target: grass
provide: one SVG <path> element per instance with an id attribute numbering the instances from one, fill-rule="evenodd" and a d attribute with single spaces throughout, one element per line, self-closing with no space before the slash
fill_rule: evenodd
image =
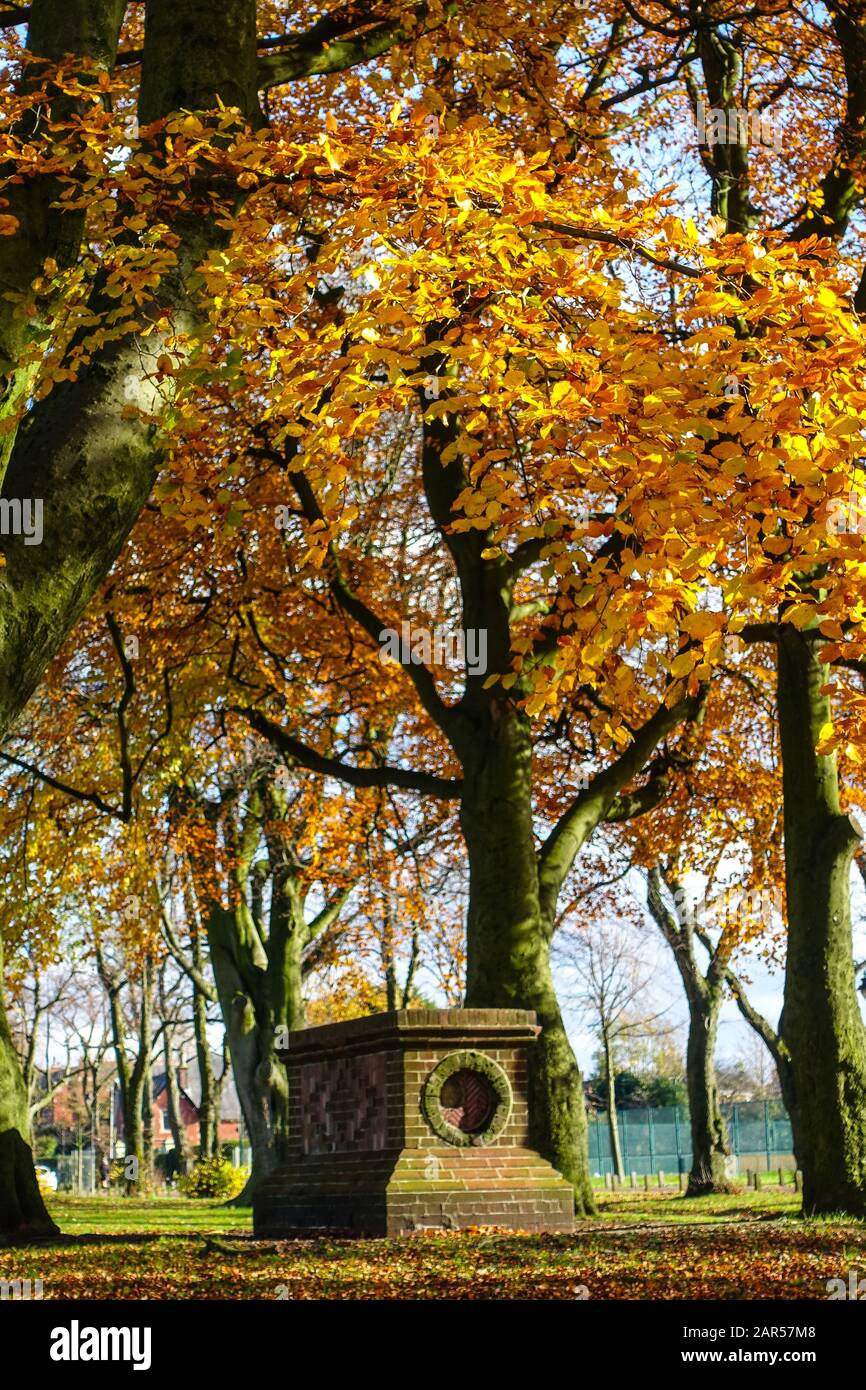
<path id="1" fill-rule="evenodd" d="M 48 1199 L 49 1211 L 65 1235 L 84 1235 L 104 1233 L 108 1235 L 131 1234 L 172 1235 L 216 1234 L 227 1231 L 250 1233 L 252 1228 L 252 1214 L 249 1208 L 231 1208 L 219 1202 L 207 1200 L 188 1200 L 179 1195 L 154 1196 L 130 1199 L 99 1194 L 93 1197 L 54 1196 Z"/>
<path id="2" fill-rule="evenodd" d="M 728 1223 L 736 1217 L 752 1221 L 774 1217 L 785 1217 L 795 1221 L 800 1219 L 801 1197 L 792 1189 L 763 1190 L 757 1193 L 744 1187 L 729 1194 L 697 1199 L 685 1199 L 682 1194 L 672 1191 L 629 1191 L 597 1193 L 596 1198 L 601 1216 L 605 1219 L 616 1215 L 618 1220 L 640 1222 L 664 1220 L 673 1224 L 709 1224 Z"/>
<path id="3" fill-rule="evenodd" d="M 767 1170 L 757 1169 L 761 1187 L 785 1187 L 794 1188 L 794 1169 L 784 1169 L 781 1184 L 778 1168 Z M 635 1175 L 634 1187 L 629 1173 L 625 1179 L 620 1190 L 646 1190 L 645 1174 Z M 678 1188 L 676 1175 L 668 1171 L 664 1175 L 664 1188 L 676 1192 Z M 604 1177 L 594 1173 L 591 1179 L 592 1185 L 598 1192 L 608 1190 Z M 649 1175 L 649 1191 L 658 1190 L 658 1172 Z M 740 1175 L 732 1181 L 747 1186 L 745 1173 L 742 1169 Z M 688 1175 L 683 1174 L 683 1186 Z"/>
<path id="4" fill-rule="evenodd" d="M 495 1230 L 416 1235 L 387 1240 L 316 1238 L 282 1242 L 254 1242 L 249 1210 L 171 1196 L 132 1199 L 55 1197 L 51 1211 L 65 1233 L 60 1241 L 28 1249 L 0 1252 L 0 1279 L 42 1279 L 44 1298 L 195 1299 L 428 1298 L 663 1299 L 702 1298 L 744 1299 L 825 1298 L 828 1278 L 847 1278 L 849 1268 L 866 1272 L 866 1224 L 846 1219 L 801 1220 L 797 1193 L 779 1189 L 686 1200 L 673 1191 L 599 1192 L 599 1218 L 579 1223 L 573 1236 L 536 1236 Z"/>

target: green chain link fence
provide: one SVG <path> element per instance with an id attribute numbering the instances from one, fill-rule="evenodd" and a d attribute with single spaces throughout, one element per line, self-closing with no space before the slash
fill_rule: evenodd
<path id="1" fill-rule="evenodd" d="M 669 1107 L 622 1109 L 618 1111 L 618 1128 L 625 1172 L 643 1175 L 659 1172 L 687 1173 L 691 1165 L 689 1116 L 686 1107 Z M 790 1121 L 781 1100 L 728 1103 L 721 1107 L 727 1126 L 732 1155 L 736 1158 L 736 1171 L 765 1168 L 768 1172 L 777 1168 L 794 1166 Z M 589 1151 L 591 1171 L 601 1176 L 613 1173 L 608 1122 L 605 1113 L 594 1112 L 589 1115 Z"/>

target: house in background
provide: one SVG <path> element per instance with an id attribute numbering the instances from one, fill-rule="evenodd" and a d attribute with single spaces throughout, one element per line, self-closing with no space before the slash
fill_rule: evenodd
<path id="1" fill-rule="evenodd" d="M 81 1075 L 67 1076 L 65 1069 L 58 1066 L 52 1068 L 49 1077 L 43 1072 L 36 1077 L 34 1101 L 38 1103 L 41 1096 L 51 1089 L 53 1093 L 47 1101 L 41 1105 L 35 1117 L 34 1128 L 37 1132 L 44 1133 L 74 1130 L 81 1120 L 85 1110 L 82 1092 Z"/>
<path id="2" fill-rule="evenodd" d="M 178 1068 L 178 1083 L 180 1106 L 180 1117 L 190 1148 L 195 1149 L 199 1142 L 199 1108 L 201 1097 L 199 1066 L 196 1061 Z M 164 1070 L 152 1072 L 152 1128 L 154 1153 L 167 1153 L 175 1147 L 169 1120 L 167 1078 Z M 239 1102 L 233 1079 L 230 1072 L 222 1088 L 218 1134 L 220 1143 L 239 1144 L 241 1135 L 241 1115 Z M 124 1141 L 124 1127 L 119 1091 L 115 1088 L 115 1118 L 117 1139 L 122 1149 Z M 221 1055 L 213 1053 L 211 1061 L 215 1077 L 219 1078 L 222 1074 L 223 1060 Z"/>
<path id="3" fill-rule="evenodd" d="M 115 1072 L 113 1065 L 106 1060 L 98 1067 L 97 1084 L 97 1104 L 94 1113 L 93 1100 L 90 1090 L 93 1082 L 91 1070 L 83 1071 L 80 1062 L 51 1067 L 48 1073 L 41 1071 L 36 1074 L 32 1101 L 36 1108 L 33 1118 L 33 1135 L 40 1143 L 53 1138 L 63 1153 L 80 1144 L 87 1149 L 94 1146 L 101 1151 L 107 1151 L 111 1138 L 111 1102 Z"/>

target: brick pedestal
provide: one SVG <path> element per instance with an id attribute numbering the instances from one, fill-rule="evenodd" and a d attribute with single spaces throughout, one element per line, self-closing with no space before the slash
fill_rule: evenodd
<path id="1" fill-rule="evenodd" d="M 493 1225 L 515 1229 L 570 1231 L 574 1222 L 572 1187 L 527 1144 L 527 1052 L 537 1037 L 534 1013 L 514 1010 L 406 1010 L 291 1033 L 284 1056 L 290 1077 L 289 1159 L 262 1184 L 254 1200 L 255 1235 L 276 1237 L 317 1229 L 387 1235 L 422 1229 Z"/>

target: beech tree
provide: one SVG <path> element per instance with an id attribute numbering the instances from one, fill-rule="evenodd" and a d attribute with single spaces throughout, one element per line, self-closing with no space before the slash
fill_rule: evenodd
<path id="1" fill-rule="evenodd" d="M 692 1162 L 687 1189 L 687 1197 L 729 1191 L 727 1161 L 730 1151 L 726 1126 L 721 1113 L 715 1071 L 715 1055 L 720 1007 L 724 999 L 725 971 L 723 951 L 713 948 L 706 971 L 701 969 L 696 954 L 696 926 L 693 908 L 683 899 L 681 886 L 675 881 L 666 883 L 663 874 L 654 868 L 648 876 L 647 902 L 654 919 L 671 950 L 684 987 L 689 1009 L 689 1027 L 687 1049 L 687 1080 L 691 1134 Z M 670 890 L 677 905 L 674 911 L 665 900 L 663 886 Z"/>
<path id="2" fill-rule="evenodd" d="M 729 379 L 752 425 L 726 436 L 712 452 L 740 454 L 740 440 L 754 429 L 795 483 L 787 492 L 790 504 L 761 510 L 765 566 L 779 565 L 777 603 L 758 603 L 740 633 L 747 642 L 767 644 L 777 663 L 777 700 L 783 779 L 787 928 L 785 1003 L 779 1029 L 797 1102 L 792 1112 L 807 1212 L 846 1210 L 862 1215 L 866 1201 L 866 1128 L 864 1122 L 866 1039 L 854 991 L 849 870 L 862 833 L 845 808 L 838 765 L 859 766 L 860 717 L 833 724 L 851 696 L 844 675 L 862 663 L 862 574 L 861 479 L 862 423 L 850 422 L 856 453 L 838 470 L 823 449 L 823 430 L 839 432 L 820 412 L 805 448 L 775 423 L 746 363 Z M 696 122 L 696 148 L 709 183 L 710 209 L 726 233 L 741 236 L 753 247 L 789 246 L 802 256 L 810 246 L 823 246 L 828 265 L 836 258 L 831 243 L 841 243 L 845 282 L 840 297 L 855 324 L 865 308 L 862 237 L 848 235 L 861 200 L 866 108 L 866 14 L 861 5 L 830 5 L 818 29 L 803 32 L 793 11 L 750 15 L 730 28 L 727 6 L 712 6 L 705 23 L 690 9 L 653 28 L 653 41 L 671 53 L 686 42 L 694 58 L 682 74 Z M 803 142 L 796 160 L 797 192 L 791 196 L 790 143 L 809 104 L 807 87 L 817 60 L 838 75 L 837 123 L 830 125 L 820 104 L 809 116 L 823 137 Z M 769 318 L 732 307 L 731 323 L 738 335 L 753 341 L 752 361 L 767 362 Z M 812 322 L 798 336 L 806 349 L 828 341 L 821 323 Z M 803 382 L 802 401 L 808 412 L 825 397 L 817 381 Z M 771 108 L 773 139 L 753 138 L 755 117 Z M 746 266 L 734 294 L 745 305 L 755 288 Z"/>
<path id="3" fill-rule="evenodd" d="M 110 1022 L 124 1130 L 126 1190 L 128 1194 L 150 1188 L 153 1176 L 153 1158 L 151 1120 L 152 1090 L 152 1069 L 154 1058 L 154 1038 L 155 976 L 153 959 L 150 953 L 143 955 L 137 981 L 129 982 L 126 969 L 111 961 L 103 943 L 97 942 L 95 950 L 98 972 L 107 996 Z M 124 997 L 124 988 L 132 991 L 132 1003 Z M 130 1049 L 130 1038 L 136 1040 Z"/>
<path id="4" fill-rule="evenodd" d="M 164 456 L 165 399 L 159 367 L 183 361 L 207 316 L 193 278 L 202 259 L 232 236 L 225 217 L 238 202 L 238 183 L 207 167 L 175 196 L 137 204 L 134 174 L 124 187 L 111 154 L 142 129 L 148 133 L 138 145 L 142 163 L 166 177 L 172 141 L 165 132 L 176 112 L 199 112 L 233 113 L 229 123 L 254 131 L 267 124 L 258 95 L 282 84 L 352 68 L 445 21 L 441 7 L 402 8 L 381 22 L 349 6 L 292 31 L 276 5 L 227 0 L 218 17 L 192 0 L 149 0 L 146 8 L 119 0 L 38 0 L 1 18 L 6 50 L 6 118 L 3 129 L 4 207 L 0 224 L 2 411 L 2 501 L 49 499 L 40 546 L 3 529 L 0 619 L 0 733 L 8 729 L 109 568 L 147 499 Z M 20 1082 L 5 1027 L 0 1034 L 0 1209 L 4 1234 L 50 1229 L 26 1155 L 28 1127 L 21 1108 Z M 113 78 L 119 66 L 137 78 L 123 131 L 113 119 Z M 113 259 L 105 224 L 115 213 L 120 230 Z M 133 279 L 134 316 L 118 304 Z M 27 18 L 26 52 L 13 27 Z M 91 249 L 101 241 L 106 249 L 100 260 Z"/>

